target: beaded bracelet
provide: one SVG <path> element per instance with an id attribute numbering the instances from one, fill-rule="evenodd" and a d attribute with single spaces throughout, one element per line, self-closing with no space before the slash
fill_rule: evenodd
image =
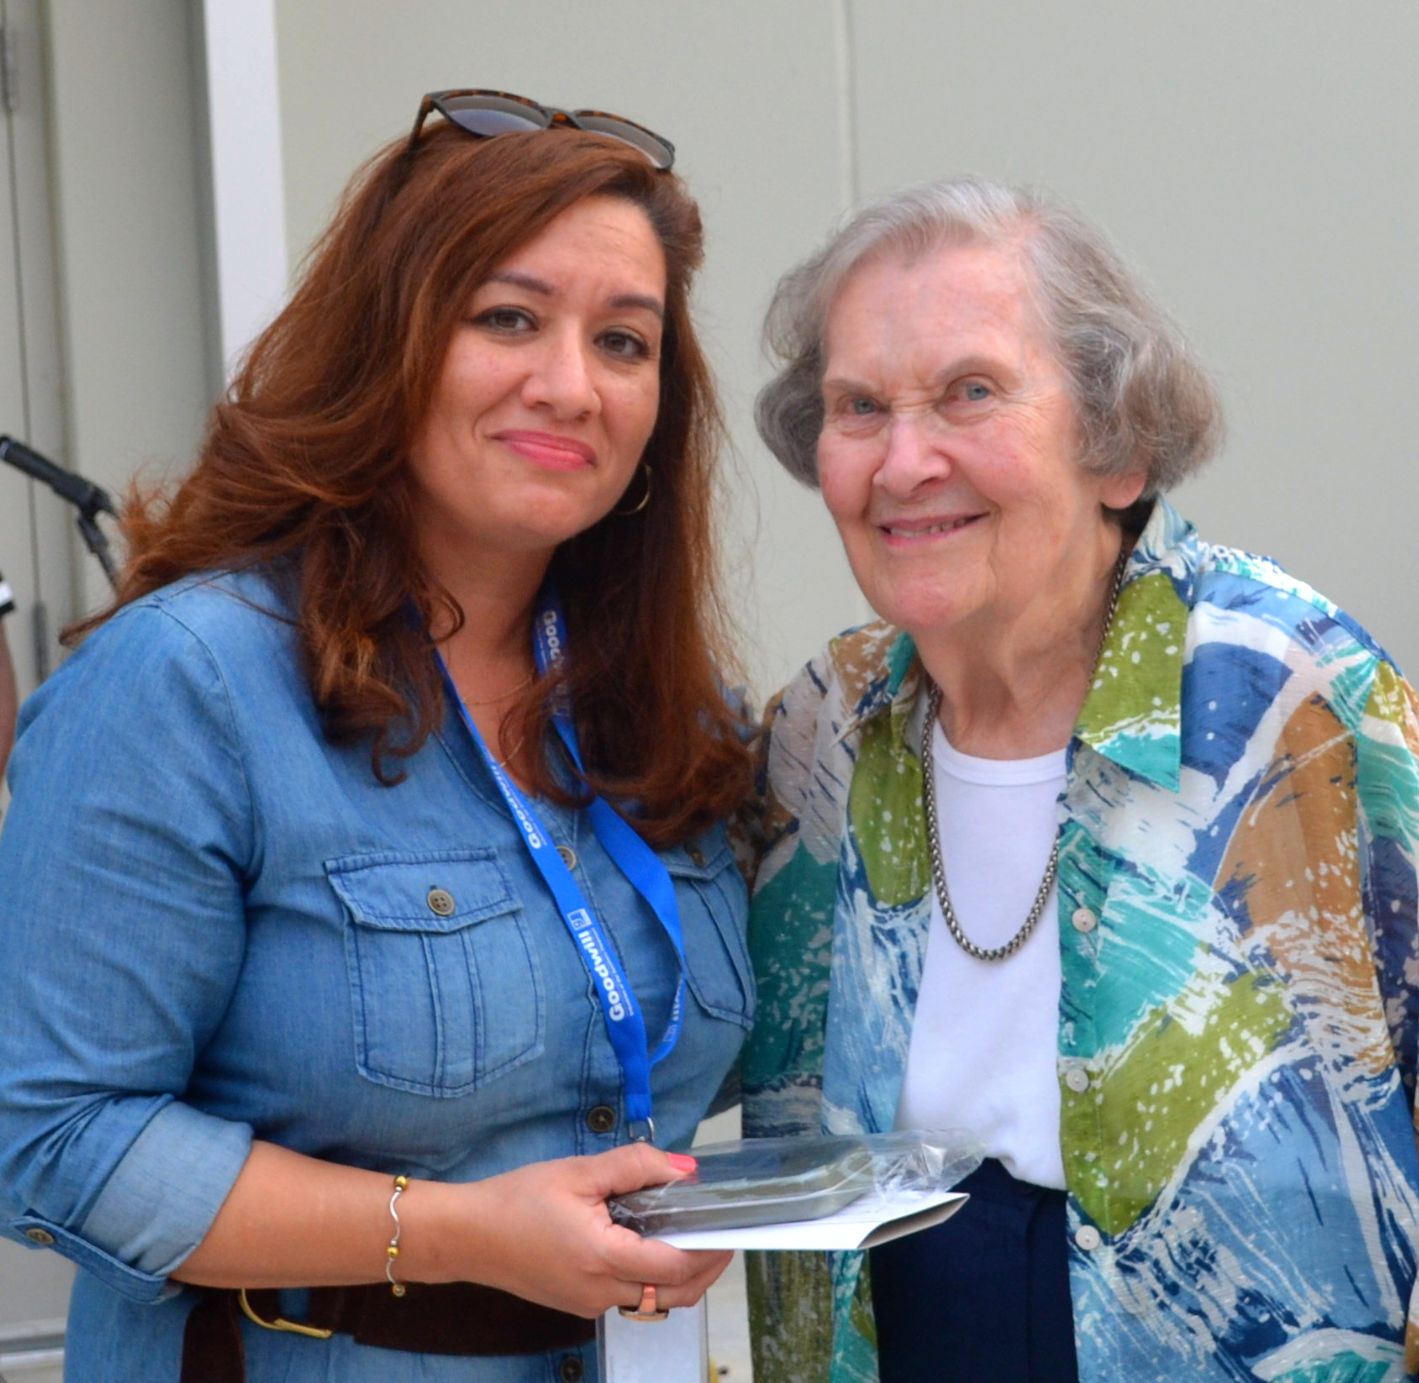
<path id="1" fill-rule="evenodd" d="M 395 1297 L 400 1298 L 405 1296 L 407 1289 L 405 1284 L 397 1280 L 395 1273 L 395 1260 L 399 1257 L 402 1226 L 396 1204 L 408 1185 L 408 1177 L 401 1174 L 394 1177 L 394 1185 L 389 1204 L 389 1212 L 393 1221 L 393 1233 L 386 1248 L 386 1278 Z"/>

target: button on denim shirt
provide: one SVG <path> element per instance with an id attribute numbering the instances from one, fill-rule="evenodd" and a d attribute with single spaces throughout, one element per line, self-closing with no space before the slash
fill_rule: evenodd
<path id="1" fill-rule="evenodd" d="M 335 1162 L 441 1180 L 481 1179 L 541 1159 L 596 1153 L 627 1141 L 621 1075 L 590 980 L 478 752 L 453 710 L 392 788 L 374 781 L 367 744 L 337 748 L 324 739 L 281 596 L 260 572 L 181 582 L 132 605 L 99 629 L 26 705 L 11 774 L 13 798 L 0 846 L 0 1221 L 22 1243 L 46 1238 L 81 1267 L 71 1307 L 67 1376 L 87 1382 L 177 1379 L 182 1329 L 193 1297 L 167 1278 L 203 1237 L 257 1137 Z M 653 1072 L 659 1143 L 685 1146 L 739 1049 L 754 1007 L 744 941 L 745 893 L 721 828 L 662 854 L 679 898 L 688 968 L 685 1024 L 677 1047 Z M 525 1382 L 559 1377 L 571 1353 L 594 1380 L 594 1349 L 507 1360 L 421 1357 L 246 1328 L 249 1379 Z M 677 968 L 665 935 L 576 811 L 540 806 L 545 827 L 576 854 L 575 875 L 629 972 L 654 1042 L 669 1019 Z M 382 1272 L 382 1243 L 371 1242 L 371 1278 Z"/>

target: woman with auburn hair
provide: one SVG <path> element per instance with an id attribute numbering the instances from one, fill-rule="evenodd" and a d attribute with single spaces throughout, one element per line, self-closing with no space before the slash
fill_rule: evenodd
<path id="1" fill-rule="evenodd" d="M 130 554 L 115 607 L 87 623 L 79 650 L 25 707 L 0 858 L 0 938 L 22 964 L 0 975 L 0 1202 L 7 1231 L 79 1263 L 67 1341 L 69 1376 L 101 1380 L 594 1380 L 593 1317 L 615 1305 L 643 1317 L 697 1301 L 729 1256 L 678 1252 L 611 1224 L 606 1197 L 685 1174 L 688 1144 L 753 1016 L 743 937 L 745 898 L 721 825 L 748 785 L 747 748 L 717 676 L 726 659 L 708 528 L 718 414 L 687 309 L 702 228 L 663 139 L 620 117 L 556 111 L 498 92 L 443 92 L 425 98 L 412 136 L 366 166 L 313 255 L 288 307 L 260 339 L 214 418 L 196 467 L 167 503 L 135 494 L 126 517 Z"/>

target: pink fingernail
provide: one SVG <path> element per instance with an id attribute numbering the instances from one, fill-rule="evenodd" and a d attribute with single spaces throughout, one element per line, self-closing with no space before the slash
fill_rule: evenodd
<path id="1" fill-rule="evenodd" d="M 689 1172 L 695 1170 L 697 1166 L 697 1161 L 692 1155 L 675 1153 L 667 1153 L 667 1159 L 676 1170 Z"/>

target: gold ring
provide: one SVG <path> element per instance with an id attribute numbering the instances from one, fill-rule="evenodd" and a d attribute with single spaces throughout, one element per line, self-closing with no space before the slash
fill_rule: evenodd
<path id="1" fill-rule="evenodd" d="M 637 1307 L 618 1306 L 618 1312 L 622 1317 L 632 1320 L 650 1322 L 667 1320 L 669 1309 L 656 1309 L 656 1287 L 652 1284 L 644 1284 L 640 1301 Z"/>

